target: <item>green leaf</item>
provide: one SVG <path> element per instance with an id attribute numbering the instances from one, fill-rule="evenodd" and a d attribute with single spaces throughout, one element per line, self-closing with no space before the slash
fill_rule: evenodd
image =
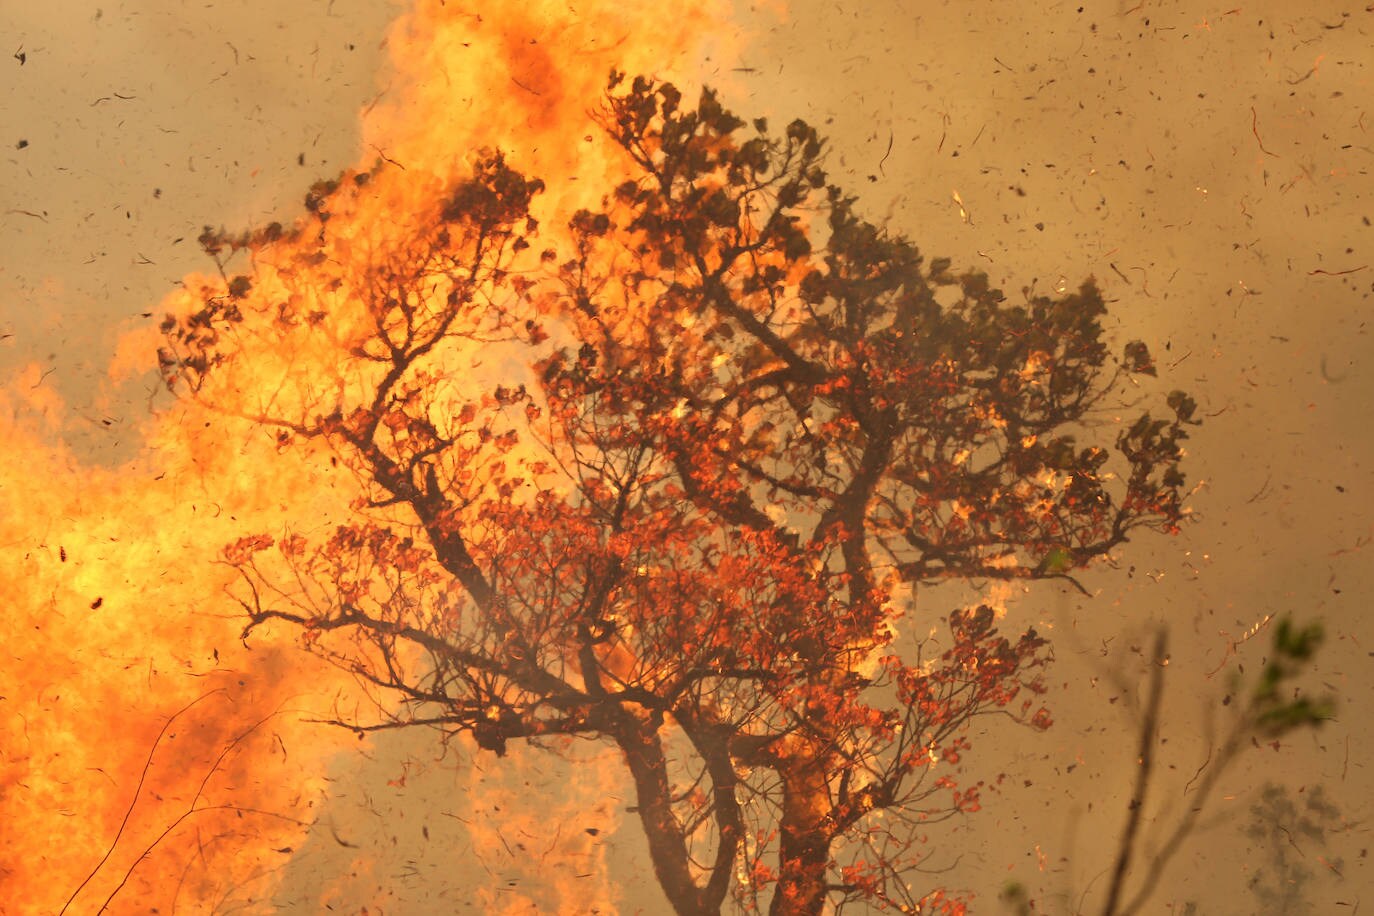
<path id="1" fill-rule="evenodd" d="M 1049 575 L 1060 575 L 1073 568 L 1075 564 L 1073 553 L 1069 549 L 1062 547 L 1055 547 L 1050 550 L 1042 560 L 1037 568 L 1038 573 Z"/>

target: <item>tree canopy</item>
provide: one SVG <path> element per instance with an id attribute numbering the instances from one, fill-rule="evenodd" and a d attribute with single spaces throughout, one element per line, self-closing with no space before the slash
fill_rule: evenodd
<path id="1" fill-rule="evenodd" d="M 425 197 L 399 209 L 383 195 L 393 163 L 314 185 L 302 220 L 235 235 L 207 230 L 201 241 L 222 269 L 184 313 L 167 316 L 161 366 L 169 386 L 270 428 L 286 448 L 326 447 L 359 481 L 355 517 L 331 531 L 249 532 L 224 554 L 241 572 L 248 631 L 276 621 L 298 626 L 304 645 L 354 672 L 393 700 L 365 729 L 429 725 L 500 756 L 511 741 L 585 735 L 616 744 L 630 773 L 657 880 L 679 914 L 717 913 L 732 898 L 743 909 L 802 915 L 853 899 L 905 911 L 960 904 L 940 886 L 911 887 L 937 821 L 979 808 L 980 782 L 963 778 L 970 719 L 993 711 L 1048 728 L 1041 678 L 1049 647 L 1033 629 L 1007 636 L 988 603 L 932 617 L 910 597 L 922 583 L 1074 578 L 1141 529 L 1175 530 L 1182 517 L 1181 447 L 1196 406 L 1183 392 L 1132 416 L 1132 374 L 1155 374 L 1147 346 L 1132 340 L 1116 357 L 1104 339 L 1105 299 L 1091 280 L 1068 294 L 1010 296 L 859 215 L 856 201 L 826 175 L 824 139 L 802 120 L 777 128 L 734 116 L 709 89 L 691 105 L 673 85 L 613 73 L 599 118 L 622 155 L 626 179 L 549 231 L 531 215 L 545 184 L 520 172 L 502 152 L 483 151 L 461 180 L 433 179 Z M 508 378 L 488 384 L 492 364 L 515 366 Z M 236 252 L 251 259 L 241 275 L 225 272 Z"/>

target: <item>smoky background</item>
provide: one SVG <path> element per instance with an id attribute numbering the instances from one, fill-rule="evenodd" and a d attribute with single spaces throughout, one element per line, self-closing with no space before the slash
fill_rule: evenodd
<path id="1" fill-rule="evenodd" d="M 969 772 L 1010 778 L 977 815 L 930 840 L 939 883 L 978 891 L 973 912 L 998 912 L 997 891 L 1016 879 L 1054 912 L 1067 912 L 1107 865 L 1126 809 L 1151 627 L 1167 622 L 1172 636 L 1159 779 L 1151 805 L 1180 806 L 1224 721 L 1231 647 L 1269 614 L 1322 619 L 1328 631 L 1317 680 L 1341 698 L 1336 722 L 1245 756 L 1152 903 L 1167 912 L 1267 912 L 1251 884 L 1308 870 L 1300 896 L 1276 899 L 1272 912 L 1352 912 L 1369 892 L 1370 700 L 1373 505 L 1370 304 L 1374 292 L 1370 45 L 1374 13 L 1358 3 L 1260 4 L 892 2 L 738 6 L 694 66 L 740 115 L 808 119 L 831 140 L 830 170 L 860 196 L 860 211 L 913 238 L 926 254 L 985 271 L 1010 296 L 1100 280 L 1118 340 L 1147 339 L 1160 366 L 1159 392 L 1181 387 L 1198 399 L 1203 420 L 1188 448 L 1196 518 L 1177 538 L 1143 537 L 1083 579 L 1093 598 L 1048 585 L 1004 595 L 1008 627 L 1035 625 L 1054 641 L 1053 729 L 1042 735 L 992 721 L 977 738 Z M 9 5 L 0 15 L 14 48 L 0 83 L 0 364 L 14 389 L 53 393 L 25 404 L 79 462 L 114 465 L 138 454 L 141 417 L 165 400 L 152 373 L 122 364 L 117 381 L 107 371 L 121 334 L 157 317 L 159 300 L 187 273 L 208 268 L 194 240 L 205 224 L 241 227 L 293 216 L 309 183 L 369 157 L 358 116 L 389 91 L 384 34 L 402 4 L 352 0 L 281 7 L 261 1 L 196 7 L 146 0 L 102 8 L 75 3 Z M 366 905 L 401 914 L 493 910 L 507 896 L 554 908 L 539 882 L 580 882 L 596 863 L 558 856 L 554 838 L 579 831 L 604 846 L 605 871 L 619 912 L 664 913 L 627 790 L 603 771 L 532 753 L 508 768 L 440 750 L 428 732 L 385 736 L 332 759 L 315 827 L 283 865 L 273 905 L 281 912 L 354 911 Z M 918 594 L 909 623 L 927 627 L 979 595 L 945 587 Z M 1287 849 L 1269 826 L 1307 810 L 1316 791 L 1336 813 Z M 1257 667 L 1269 640 L 1264 630 L 1234 651 Z M 579 811 L 545 805 L 575 792 L 600 801 Z"/>

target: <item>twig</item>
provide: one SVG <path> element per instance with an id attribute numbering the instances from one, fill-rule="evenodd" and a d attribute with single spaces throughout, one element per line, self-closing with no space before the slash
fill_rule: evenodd
<path id="1" fill-rule="evenodd" d="M 1324 269 L 1315 269 L 1308 272 L 1309 276 L 1319 275 L 1332 276 L 1341 276 L 1355 273 L 1366 269 L 1369 265 L 1361 265 L 1361 266 L 1344 270 L 1332 271 L 1328 271 Z"/>
<path id="2" fill-rule="evenodd" d="M 1277 154 L 1272 153 L 1264 147 L 1262 140 L 1258 131 L 1258 117 L 1255 109 L 1252 105 L 1251 109 L 1252 115 L 1252 132 L 1255 137 L 1260 150 L 1267 155 L 1278 158 Z"/>
<path id="3" fill-rule="evenodd" d="M 1184 785 L 1183 794 L 1185 795 L 1190 791 L 1193 784 L 1202 773 L 1211 761 L 1213 749 L 1209 744 L 1207 755 L 1188 782 Z"/>
<path id="4" fill-rule="evenodd" d="M 878 165 L 879 173 L 885 176 L 884 165 L 889 157 L 893 147 L 894 137 L 893 133 L 890 129 L 889 134 L 889 139 L 886 150 Z"/>

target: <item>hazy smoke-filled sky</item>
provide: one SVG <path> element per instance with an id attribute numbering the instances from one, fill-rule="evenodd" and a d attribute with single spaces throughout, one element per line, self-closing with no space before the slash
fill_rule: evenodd
<path id="1" fill-rule="evenodd" d="M 1158 802 L 1178 809 L 1222 719 L 1230 646 L 1269 614 L 1323 619 L 1328 630 L 1317 682 L 1341 696 L 1337 721 L 1278 748 L 1253 748 L 1154 899 L 1155 912 L 1263 912 L 1247 887 L 1274 853 L 1244 833 L 1262 785 L 1278 781 L 1300 800 L 1319 786 L 1346 820 L 1321 843 L 1302 841 L 1301 861 L 1318 876 L 1305 891 L 1310 912 L 1349 913 L 1374 901 L 1374 874 L 1367 857 L 1374 746 L 1366 710 L 1374 683 L 1374 572 L 1374 331 L 1374 9 L 1362 3 L 955 2 L 876 2 L 742 6 L 673 71 L 715 82 L 741 116 L 804 117 L 831 139 L 831 172 L 861 198 L 860 211 L 913 238 L 924 252 L 984 271 L 1009 294 L 1064 289 L 1094 275 L 1108 294 L 1115 345 L 1147 339 L 1160 365 L 1141 398 L 1181 387 L 1197 398 L 1204 421 L 1188 446 L 1196 518 L 1179 537 L 1145 536 L 1084 578 L 1093 598 L 1048 584 L 1009 597 L 1009 619 L 1040 627 L 1055 641 L 1054 728 L 1043 735 L 993 723 L 975 745 L 976 772 L 1013 777 L 968 821 L 931 838 L 941 883 L 978 892 L 973 912 L 997 912 L 996 893 L 1007 879 L 1022 881 L 1055 912 L 1072 912 L 1056 895 L 1097 890 L 1120 824 L 1133 765 L 1134 704 L 1153 622 L 1168 622 L 1173 637 Z M 371 0 L 194 4 L 132 0 L 121 4 L 9 3 L 0 13 L 0 126 L 0 403 L 52 442 L 70 442 L 76 466 L 136 464 L 148 410 L 168 405 L 134 344 L 121 351 L 118 384 L 107 378 L 121 334 L 158 320 L 160 300 L 189 272 L 210 269 L 195 241 L 205 224 L 239 228 L 296 215 L 309 184 L 384 151 L 366 148 L 361 117 L 394 92 L 385 34 L 404 4 Z M 523 755 L 513 776 L 486 760 L 441 752 L 428 733 L 385 737 L 327 759 L 309 834 L 279 863 L 278 911 L 463 912 L 541 896 L 529 883 L 601 869 L 621 912 L 663 913 L 626 786 L 595 770 Z M 582 832 L 602 848 L 586 862 L 543 859 L 563 832 Z M 916 612 L 937 619 L 969 597 L 951 588 L 919 594 Z M 38 550 L 46 534 L 31 531 L 0 545 L 0 564 Z M 472 4 L 473 30 L 502 31 L 503 4 Z M 540 802 L 579 793 L 600 800 L 585 815 Z M 25 502 L 24 482 L 6 480 L 0 515 Z M 1258 668 L 1269 634 L 1261 632 L 1237 652 Z M 44 659 L 11 654 L 0 665 L 31 669 Z M 26 486 L 47 487 L 41 465 Z"/>

